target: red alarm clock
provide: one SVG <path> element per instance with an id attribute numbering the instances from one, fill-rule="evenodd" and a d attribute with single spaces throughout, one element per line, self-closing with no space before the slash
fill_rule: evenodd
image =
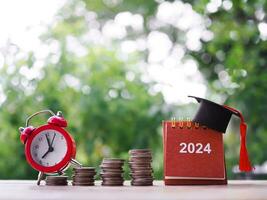
<path id="1" fill-rule="evenodd" d="M 36 170 L 40 172 L 38 178 L 38 186 L 45 174 L 52 174 L 57 173 L 62 174 L 64 170 L 66 170 L 70 163 L 81 168 L 81 164 L 75 160 L 76 151 L 76 147 L 75 142 L 71 135 L 63 128 L 67 128 L 67 121 L 63 118 L 62 112 L 58 111 L 56 116 L 51 110 L 44 110 L 37 112 L 27 118 L 25 128 L 21 127 L 19 128 L 20 134 L 21 132 L 20 138 L 22 143 L 25 144 L 25 155 L 28 163 Z M 42 113 L 48 113 L 53 115 L 48 119 L 47 124 L 34 128 L 33 126 L 29 126 L 29 121 L 35 116 Z"/>

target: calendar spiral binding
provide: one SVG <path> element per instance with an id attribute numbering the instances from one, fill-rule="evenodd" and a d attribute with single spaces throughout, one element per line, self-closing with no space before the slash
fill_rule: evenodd
<path id="1" fill-rule="evenodd" d="M 194 122 L 189 118 L 186 118 L 184 121 L 184 118 L 179 118 L 178 122 L 175 118 L 176 117 L 172 117 L 171 120 L 171 127 L 174 128 L 179 128 L 181 129 L 186 128 L 190 129 L 194 128 L 198 129 L 199 128 L 207 129 L 207 127 L 199 124 L 200 123 Z"/>

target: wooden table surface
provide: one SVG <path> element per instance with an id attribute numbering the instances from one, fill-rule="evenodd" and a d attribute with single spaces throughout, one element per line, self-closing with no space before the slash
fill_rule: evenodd
<path id="1" fill-rule="evenodd" d="M 66 200 L 71 199 L 75 200 L 82 199 L 95 199 L 93 200 L 102 199 L 117 200 L 121 199 L 125 200 L 130 199 L 151 199 L 155 200 L 160 199 L 160 200 L 167 199 L 203 199 L 207 200 L 210 199 L 214 200 L 219 199 L 247 199 L 251 200 L 260 199 L 267 199 L 267 181 L 229 181 L 229 184 L 224 186 L 164 186 L 162 181 L 155 181 L 154 186 L 144 187 L 134 187 L 129 185 L 129 181 L 125 181 L 125 186 L 119 187 L 108 187 L 100 186 L 100 182 L 98 181 L 95 186 L 86 187 L 68 186 L 37 186 L 35 181 L 7 180 L 2 180 L 0 183 L 0 199 L 17 199 L 21 200 L 40 199 L 55 199 Z"/>

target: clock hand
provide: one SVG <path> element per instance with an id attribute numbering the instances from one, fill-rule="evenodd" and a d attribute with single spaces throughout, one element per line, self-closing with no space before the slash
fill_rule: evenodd
<path id="1" fill-rule="evenodd" d="M 48 149 L 46 153 L 42 156 L 42 160 L 48 153 L 53 152 L 54 148 L 53 148 L 51 143 L 50 145 L 50 141 L 47 134 L 45 134 L 48 145 Z M 55 135 L 54 136 L 55 138 Z M 53 139 L 54 141 L 54 138 Z"/>
<path id="2" fill-rule="evenodd" d="M 42 159 L 46 156 L 47 156 L 48 153 L 51 152 L 49 148 L 48 151 L 41 157 Z"/>
<path id="3" fill-rule="evenodd" d="M 41 157 L 42 159 L 47 156 L 48 153 L 53 152 L 54 148 L 53 147 L 49 147 L 47 151 L 48 152 L 44 152 L 46 153 Z"/>
<path id="4" fill-rule="evenodd" d="M 51 143 L 51 147 L 54 148 L 52 147 L 56 134 L 55 132 Z"/>
<path id="5" fill-rule="evenodd" d="M 47 134 L 45 134 L 48 145 L 49 148 L 51 148 L 51 145 Z"/>

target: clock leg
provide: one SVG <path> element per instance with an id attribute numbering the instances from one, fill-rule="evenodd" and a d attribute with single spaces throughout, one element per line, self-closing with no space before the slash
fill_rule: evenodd
<path id="1" fill-rule="evenodd" d="M 60 176 L 64 174 L 64 172 L 60 171 L 58 171 L 58 173 Z"/>
<path id="2" fill-rule="evenodd" d="M 82 166 L 83 165 L 76 160 L 75 159 L 71 159 L 70 163 L 75 167 L 81 168 Z"/>
<path id="3" fill-rule="evenodd" d="M 44 173 L 43 172 L 39 172 L 37 181 L 37 185 L 40 185 L 41 180 L 45 179 L 44 178 Z"/>

